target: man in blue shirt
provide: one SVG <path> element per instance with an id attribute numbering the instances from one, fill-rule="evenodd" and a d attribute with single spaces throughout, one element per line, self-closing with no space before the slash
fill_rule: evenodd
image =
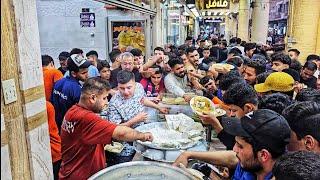
<path id="1" fill-rule="evenodd" d="M 198 159 L 212 163 L 213 162 L 218 165 L 226 166 L 230 168 L 236 168 L 235 172 L 232 178 L 234 180 L 255 180 L 253 179 L 263 180 L 272 179 L 272 169 L 277 158 L 286 152 L 286 146 L 289 142 L 291 133 L 290 128 L 286 120 L 279 114 L 271 110 L 265 109 L 260 109 L 247 114 L 240 120 L 236 118 L 222 118 L 222 125 L 225 131 L 230 134 L 235 136 L 236 143 L 232 151 L 199 152 L 185 152 L 180 155 L 175 162 L 174 165 L 179 165 L 180 162 L 186 165 L 188 158 Z"/>
<path id="2" fill-rule="evenodd" d="M 71 75 L 57 81 L 54 86 L 51 97 L 51 101 L 55 109 L 55 116 L 56 122 L 60 132 L 61 125 L 65 114 L 69 108 L 78 102 L 80 98 L 82 85 L 88 77 L 88 67 L 92 64 L 84 58 L 82 54 L 73 54 L 67 59 L 68 69 Z"/>

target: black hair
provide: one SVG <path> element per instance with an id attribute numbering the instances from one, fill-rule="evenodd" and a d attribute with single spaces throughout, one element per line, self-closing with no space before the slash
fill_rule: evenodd
<path id="1" fill-rule="evenodd" d="M 90 51 L 87 53 L 86 52 L 86 57 L 88 57 L 92 55 L 95 55 L 98 59 L 98 55 L 97 51 L 92 50 Z"/>
<path id="2" fill-rule="evenodd" d="M 162 74 L 163 72 L 162 68 L 158 65 L 155 64 L 150 67 L 151 68 L 156 69 L 155 74 Z"/>
<path id="3" fill-rule="evenodd" d="M 217 45 L 218 44 L 218 40 L 215 38 L 213 38 L 211 39 L 212 45 Z"/>
<path id="4" fill-rule="evenodd" d="M 211 80 L 215 80 L 213 78 L 209 76 L 204 76 L 206 77 L 201 78 L 199 82 L 200 84 L 204 86 L 206 84 Z"/>
<path id="5" fill-rule="evenodd" d="M 188 47 L 188 45 L 184 44 L 181 45 L 177 47 L 179 48 L 176 49 L 181 50 L 185 51 Z"/>
<path id="6" fill-rule="evenodd" d="M 256 76 L 266 71 L 266 62 L 264 60 L 256 59 L 257 60 L 252 61 L 254 60 L 249 61 L 246 65 L 248 66 L 246 67 L 250 67 L 255 69 Z"/>
<path id="7" fill-rule="evenodd" d="M 204 63 L 208 65 L 213 62 L 217 62 L 218 60 L 214 57 L 208 57 L 206 58 L 205 58 L 201 61 Z"/>
<path id="8" fill-rule="evenodd" d="M 242 82 L 241 83 L 231 84 L 230 86 L 225 92 L 223 96 L 224 103 L 227 104 L 232 104 L 237 106 L 243 109 L 245 104 L 250 103 L 255 104 L 253 105 L 258 105 L 258 97 L 253 87 L 246 83 Z"/>
<path id="9" fill-rule="evenodd" d="M 245 52 L 250 50 L 256 48 L 256 43 L 246 43 L 244 46 L 244 50 Z"/>
<path id="10" fill-rule="evenodd" d="M 235 37 L 232 37 L 229 41 L 230 44 L 236 43 L 237 42 Z"/>
<path id="11" fill-rule="evenodd" d="M 320 91 L 313 88 L 304 88 L 299 92 L 297 94 L 295 100 L 302 102 L 303 101 L 311 101 L 316 102 L 320 104 Z"/>
<path id="12" fill-rule="evenodd" d="M 235 56 L 233 57 L 229 59 L 228 59 L 226 63 L 231 64 L 237 67 L 239 67 L 244 63 L 242 58 L 238 56 Z"/>
<path id="13" fill-rule="evenodd" d="M 248 43 L 246 41 L 242 40 L 240 44 L 242 47 L 246 47 L 244 46 Z"/>
<path id="14" fill-rule="evenodd" d="M 74 54 L 82 54 L 83 52 L 84 51 L 78 48 L 73 48 L 70 52 L 70 56 Z"/>
<path id="15" fill-rule="evenodd" d="M 300 73 L 297 71 L 293 69 L 289 68 L 287 69 L 283 69 L 282 72 L 284 72 L 288 74 L 293 77 L 294 80 L 300 82 Z"/>
<path id="16" fill-rule="evenodd" d="M 205 42 L 205 40 L 203 39 L 201 39 L 200 42 Z"/>
<path id="17" fill-rule="evenodd" d="M 273 71 L 266 71 L 268 72 L 264 72 L 256 76 L 257 84 L 264 83 L 266 79 L 272 72 Z"/>
<path id="18" fill-rule="evenodd" d="M 285 109 L 283 110 L 282 114 L 288 122 L 290 126 L 291 130 L 295 132 L 299 140 L 306 136 L 306 135 L 310 135 L 315 138 L 319 143 L 320 141 L 320 133 L 319 129 L 320 125 L 320 104 L 315 102 L 309 101 L 305 101 L 303 102 L 297 102 L 289 106 Z"/>
<path id="19" fill-rule="evenodd" d="M 41 56 L 42 62 L 42 66 L 47 66 L 52 62 L 54 65 L 54 61 L 52 57 L 48 55 L 43 55 Z"/>
<path id="20" fill-rule="evenodd" d="M 318 60 L 320 60 L 320 56 L 319 56 L 315 54 L 311 54 L 307 56 L 307 61 Z"/>
<path id="21" fill-rule="evenodd" d="M 239 83 L 245 83 L 245 80 L 243 79 L 238 71 L 229 71 L 229 72 L 225 74 L 220 77 L 219 78 L 219 88 L 222 90 L 226 91 L 232 84 Z"/>
<path id="22" fill-rule="evenodd" d="M 291 51 L 296 53 L 298 56 L 300 53 L 301 52 L 297 49 L 289 49 L 288 52 L 292 52 Z"/>
<path id="23" fill-rule="evenodd" d="M 109 57 L 112 63 L 115 62 L 116 58 L 121 54 L 121 51 L 118 49 L 114 49 L 109 53 Z"/>
<path id="24" fill-rule="evenodd" d="M 237 49 L 239 48 L 233 47 L 235 48 L 230 49 L 228 53 L 229 54 L 234 54 L 234 56 L 240 56 L 242 54 L 241 50 Z"/>
<path id="25" fill-rule="evenodd" d="M 293 152 L 289 152 L 281 156 L 275 163 L 272 170 L 272 174 L 274 175 L 276 179 L 287 180 L 318 180 L 320 176 L 320 155 L 316 153 L 309 151 L 297 151 Z"/>
<path id="26" fill-rule="evenodd" d="M 196 52 L 196 48 L 194 47 L 188 47 L 188 49 L 187 47 L 185 51 L 187 55 L 190 53 L 194 52 L 195 50 Z"/>
<path id="27" fill-rule="evenodd" d="M 64 51 L 60 53 L 58 57 L 59 60 L 62 61 L 69 59 L 67 58 L 70 57 L 70 53 L 65 51 Z"/>
<path id="28" fill-rule="evenodd" d="M 170 59 L 168 62 L 169 66 L 171 67 L 169 68 L 173 68 L 173 67 L 178 64 L 183 64 L 183 60 L 179 57 L 175 57 L 177 58 Z"/>
<path id="29" fill-rule="evenodd" d="M 134 56 L 142 56 L 142 51 L 140 49 L 136 48 L 133 49 L 129 52 Z"/>
<path id="30" fill-rule="evenodd" d="M 107 68 L 110 69 L 110 67 L 109 63 L 105 60 L 100 60 L 102 61 L 98 61 L 97 66 L 98 71 L 100 72 L 103 68 Z"/>
<path id="31" fill-rule="evenodd" d="M 305 62 L 305 63 L 303 67 L 303 69 L 307 69 L 312 71 L 316 71 L 317 70 L 317 66 L 314 62 L 310 61 L 309 61 Z"/>
<path id="32" fill-rule="evenodd" d="M 227 42 L 225 41 L 220 41 L 219 44 L 223 44 L 226 48 L 227 46 Z"/>
<path id="33" fill-rule="evenodd" d="M 117 76 L 117 80 L 118 84 L 124 84 L 128 83 L 131 80 L 135 81 L 135 78 L 134 73 L 126 70 L 122 70 L 118 72 Z"/>
<path id="34" fill-rule="evenodd" d="M 296 70 L 298 72 L 300 72 L 302 68 L 302 66 L 300 62 L 296 60 L 292 60 L 294 61 L 291 61 L 290 68 Z"/>
<path id="35" fill-rule="evenodd" d="M 82 94 L 87 93 L 93 93 L 100 94 L 104 91 L 107 91 L 111 89 L 111 87 L 108 81 L 103 79 L 99 77 L 90 77 L 92 78 L 88 78 L 84 83 L 81 89 L 81 92 Z"/>
<path id="36" fill-rule="evenodd" d="M 190 36 L 187 36 L 186 38 L 186 42 L 188 40 L 192 40 L 194 39 Z"/>
<path id="37" fill-rule="evenodd" d="M 166 51 L 161 47 L 157 47 L 155 48 L 154 49 L 154 53 L 156 50 L 164 52 Z M 169 48 L 171 49 L 173 45 L 172 44 Z"/>
<path id="38" fill-rule="evenodd" d="M 210 48 L 209 47 L 205 47 L 204 46 L 203 51 L 206 50 L 210 50 Z"/>
<path id="39" fill-rule="evenodd" d="M 279 61 L 283 63 L 284 64 L 288 64 L 290 67 L 291 61 L 291 60 L 289 56 L 281 52 L 278 52 L 271 55 L 271 60 L 272 62 L 277 61 Z"/>
<path id="40" fill-rule="evenodd" d="M 259 102 L 258 108 L 261 109 L 269 109 L 274 111 L 280 114 L 281 114 L 284 109 L 290 105 L 291 105 L 292 102 L 289 96 L 281 93 L 276 93 L 272 94 L 266 95 L 261 98 Z"/>
<path id="41" fill-rule="evenodd" d="M 237 44 L 241 44 L 242 41 L 241 38 L 237 37 L 239 38 L 236 38 L 236 40 Z"/>

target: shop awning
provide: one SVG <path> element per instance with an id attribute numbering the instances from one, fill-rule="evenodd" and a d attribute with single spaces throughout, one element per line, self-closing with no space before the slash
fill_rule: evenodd
<path id="1" fill-rule="evenodd" d="M 156 12 L 157 11 L 146 8 L 143 7 L 128 1 L 124 0 L 94 0 L 96 1 L 104 3 L 107 5 L 110 5 L 123 8 L 142 13 L 147 14 L 154 16 L 156 15 Z"/>

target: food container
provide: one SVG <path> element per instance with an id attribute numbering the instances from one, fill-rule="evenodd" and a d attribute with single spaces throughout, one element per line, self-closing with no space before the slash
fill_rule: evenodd
<path id="1" fill-rule="evenodd" d="M 89 180 L 106 180 L 110 179 L 123 180 L 129 180 L 127 179 L 134 180 L 192 180 L 195 178 L 191 174 L 179 168 L 161 163 L 148 161 L 135 161 L 133 162 L 129 162 L 116 165 L 109 167 L 98 172 L 89 178 Z"/>
<path id="2" fill-rule="evenodd" d="M 206 142 L 202 140 L 197 140 L 184 145 L 179 147 L 180 148 L 174 147 L 160 147 L 156 144 L 151 144 L 153 143 L 147 142 L 135 141 L 133 144 L 137 152 L 141 154 L 144 158 L 146 158 L 150 160 L 162 162 L 167 163 L 173 163 L 176 159 L 182 152 L 187 150 L 194 151 L 207 151 L 208 147 L 207 142 Z M 167 128 L 166 122 L 154 122 L 156 123 L 151 123 L 139 126 L 135 129 L 141 132 L 145 132 L 152 128 L 157 127 Z"/>

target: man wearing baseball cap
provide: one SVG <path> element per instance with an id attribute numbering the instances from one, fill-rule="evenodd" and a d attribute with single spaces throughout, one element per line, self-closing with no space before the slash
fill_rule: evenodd
<path id="1" fill-rule="evenodd" d="M 257 179 L 271 179 L 272 177 L 271 171 L 275 162 L 278 157 L 285 153 L 287 144 L 289 143 L 291 131 L 287 122 L 283 116 L 269 109 L 262 109 L 255 111 L 251 114 L 248 114 L 239 121 L 231 118 L 222 119 L 222 125 L 225 131 L 235 136 L 236 143 L 233 149 L 239 161 L 233 179 L 240 179 L 245 176 L 253 176 L 249 173 L 254 173 Z"/>
<path id="2" fill-rule="evenodd" d="M 286 120 L 279 114 L 271 110 L 265 109 L 260 109 L 248 114 L 240 120 L 236 118 L 222 118 L 222 125 L 225 131 L 230 134 L 235 136 L 236 143 L 232 151 L 199 152 L 185 152 L 180 155 L 175 162 L 174 165 L 178 165 L 180 163 L 186 163 L 189 158 L 201 160 L 236 169 L 232 179 L 236 180 L 261 179 L 272 179 L 272 168 L 277 158 L 286 152 L 286 146 L 289 142 L 291 133 L 290 128 Z"/>
<path id="3" fill-rule="evenodd" d="M 262 83 L 254 85 L 254 89 L 255 89 L 257 93 L 264 94 L 269 94 L 279 92 L 287 95 L 291 97 L 293 97 L 293 96 L 295 81 L 292 76 L 284 72 L 273 72 L 267 77 L 264 83 Z"/>
<path id="4" fill-rule="evenodd" d="M 88 77 L 88 67 L 92 64 L 84 58 L 82 54 L 72 54 L 67 60 L 67 64 L 69 72 L 70 72 L 70 76 L 65 77 L 56 82 L 53 89 L 51 97 L 51 101 L 54 106 L 56 114 L 55 117 L 57 125 L 60 131 L 62 121 L 64 116 L 68 109 L 78 102 L 80 98 L 82 85 Z"/>

